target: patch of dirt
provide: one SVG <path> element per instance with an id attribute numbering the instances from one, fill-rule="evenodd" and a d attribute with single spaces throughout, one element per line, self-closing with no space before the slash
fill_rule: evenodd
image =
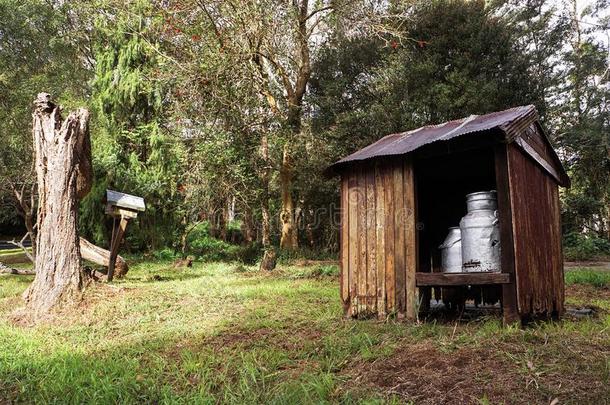
<path id="1" fill-rule="evenodd" d="M 318 340 L 321 336 L 321 332 L 316 330 L 310 329 L 284 331 L 267 328 L 263 328 L 250 331 L 238 331 L 219 335 L 206 340 L 205 344 L 218 348 L 233 348 L 239 345 L 243 350 L 251 347 L 263 343 L 269 346 L 274 346 L 289 352 L 299 350 L 309 341 L 313 341 Z"/>
<path id="2" fill-rule="evenodd" d="M 443 353 L 427 341 L 413 345 L 403 346 L 388 358 L 380 359 L 372 363 L 361 363 L 349 367 L 355 371 L 350 380 L 354 387 L 367 387 L 391 396 L 394 395 L 406 401 L 412 401 L 418 404 L 469 404 L 476 403 L 485 396 L 493 403 L 512 402 L 510 399 L 515 391 L 522 389 L 521 379 L 510 371 L 511 365 L 499 355 L 488 349 L 473 350 L 469 348 L 462 348 L 450 353 Z"/>
<path id="3" fill-rule="evenodd" d="M 233 329 L 224 331 L 217 335 L 199 340 L 188 339 L 180 342 L 162 353 L 163 357 L 167 358 L 178 364 L 182 361 L 182 351 L 194 352 L 211 349 L 216 353 L 223 350 L 227 351 L 232 355 L 250 350 L 257 346 L 272 347 L 287 351 L 289 356 L 303 348 L 307 343 L 320 339 L 322 335 L 320 331 L 313 329 L 305 329 L 291 330 L 288 337 L 283 329 L 260 328 L 255 330 L 245 330 Z M 288 363 L 278 369 L 287 379 L 297 379 L 303 372 L 319 370 L 320 366 L 315 360 L 305 359 Z M 189 376 L 186 385 L 184 380 L 172 383 L 173 388 L 178 391 L 186 389 L 187 385 L 196 386 L 199 382 L 199 376 Z M 232 369 L 225 375 L 225 383 L 234 382 L 238 370 Z M 211 390 L 216 392 L 217 387 Z"/>
<path id="4" fill-rule="evenodd" d="M 582 301 L 586 303 L 590 303 L 594 300 L 600 299 L 603 300 L 610 300 L 610 289 L 608 286 L 602 287 L 596 287 L 591 285 L 585 284 L 572 284 L 570 285 L 566 285 L 565 290 L 565 296 L 571 298 L 575 298 Z"/>
<path id="5" fill-rule="evenodd" d="M 261 328 L 253 330 L 241 330 L 237 329 L 224 331 L 219 334 L 196 341 L 191 340 L 187 340 L 180 342 L 165 352 L 166 357 L 174 359 L 180 359 L 181 352 L 185 350 L 195 351 L 212 348 L 216 351 L 226 349 L 231 351 L 237 348 L 241 350 L 247 350 L 262 344 L 269 347 L 275 347 L 290 352 L 297 351 L 301 349 L 309 342 L 317 341 L 322 335 L 319 330 L 311 329 L 305 329 L 285 331 L 280 329 L 276 330 L 269 328 Z"/>
<path id="6" fill-rule="evenodd" d="M 507 404 L 527 403 L 548 404 L 557 398 L 560 403 L 606 403 L 610 390 L 601 378 L 590 377 L 603 375 L 604 359 L 608 352 L 602 340 L 577 335 L 559 336 L 542 334 L 526 338 L 519 334 L 498 340 L 494 338 L 480 342 L 474 346 L 462 346 L 447 352 L 443 351 L 437 343 L 432 341 L 406 342 L 391 355 L 371 362 L 359 360 L 346 367 L 344 374 L 348 380 L 344 389 L 356 392 L 376 392 L 387 397 L 395 396 L 405 402 L 411 401 L 417 404 L 479 404 L 485 397 L 490 403 Z"/>
<path id="7" fill-rule="evenodd" d="M 20 327 L 32 327 L 42 325 L 72 325 L 76 323 L 81 323 L 86 325 L 90 325 L 97 320 L 93 315 L 95 311 L 96 307 L 115 300 L 122 295 L 128 294 L 132 298 L 142 293 L 137 288 L 131 288 L 119 287 L 102 283 L 90 283 L 85 290 L 82 297 L 57 309 L 43 317 L 35 318 L 25 309 L 23 300 L 19 297 L 14 297 L 14 301 L 18 303 L 16 310 L 7 315 L 7 319 L 14 325 Z"/>
<path id="8" fill-rule="evenodd" d="M 573 262 L 564 262 L 564 267 L 568 270 L 573 267 L 596 267 L 596 270 L 605 270 L 610 271 L 610 261 L 575 261 Z"/>

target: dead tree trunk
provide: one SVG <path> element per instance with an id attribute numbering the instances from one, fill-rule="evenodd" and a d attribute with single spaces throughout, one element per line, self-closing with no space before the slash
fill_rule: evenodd
<path id="1" fill-rule="evenodd" d="M 24 294 L 27 310 L 35 317 L 41 317 L 53 310 L 71 303 L 79 299 L 85 283 L 85 275 L 83 271 L 77 226 L 78 206 L 78 193 L 81 197 L 86 193 L 87 185 L 83 183 L 77 188 L 78 176 L 88 176 L 81 171 L 88 166 L 83 161 L 90 158 L 89 137 L 89 111 L 82 109 L 70 113 L 66 119 L 62 120 L 60 108 L 51 102 L 50 94 L 40 93 L 34 103 L 35 109 L 33 116 L 33 136 L 36 159 L 36 169 L 39 197 L 37 221 L 38 229 L 36 244 L 36 275 L 32 284 Z"/>
<path id="2" fill-rule="evenodd" d="M 268 137 L 266 133 L 264 133 L 261 138 L 261 155 L 263 162 L 263 169 L 261 175 L 262 190 L 261 201 L 262 223 L 262 241 L 263 247 L 268 248 L 270 245 L 270 239 L 271 229 L 269 207 L 269 198 L 270 178 L 272 166 L 269 154 Z"/>

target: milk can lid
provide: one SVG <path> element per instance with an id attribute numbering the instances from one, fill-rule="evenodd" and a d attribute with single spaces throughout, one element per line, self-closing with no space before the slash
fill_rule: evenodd
<path id="1" fill-rule="evenodd" d="M 466 199 L 468 200 L 472 200 L 479 199 L 478 197 L 483 197 L 480 199 L 487 199 L 491 198 L 495 199 L 497 194 L 496 190 L 492 190 L 488 191 L 483 191 L 471 193 L 466 195 Z"/>

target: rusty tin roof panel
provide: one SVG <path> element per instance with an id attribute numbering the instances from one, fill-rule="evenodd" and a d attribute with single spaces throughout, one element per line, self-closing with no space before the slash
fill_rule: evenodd
<path id="1" fill-rule="evenodd" d="M 336 162 L 331 168 L 348 162 L 364 160 L 377 157 L 397 155 L 404 155 L 430 143 L 452 139 L 463 135 L 492 129 L 497 127 L 503 129 L 510 127 L 513 122 L 532 113 L 537 114 L 534 106 L 528 105 L 483 115 L 472 115 L 468 117 L 439 124 L 426 126 L 406 132 L 388 135 L 376 142 Z"/>

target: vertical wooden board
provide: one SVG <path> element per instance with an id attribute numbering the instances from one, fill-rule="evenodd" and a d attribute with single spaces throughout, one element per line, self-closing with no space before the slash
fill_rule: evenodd
<path id="1" fill-rule="evenodd" d="M 553 220 L 555 247 L 555 256 L 562 259 L 563 257 L 563 253 L 561 229 L 562 229 L 561 222 L 561 209 L 558 186 L 553 188 L 553 214 L 554 222 Z M 563 259 L 557 264 L 559 270 L 555 272 L 554 285 L 556 285 L 556 289 L 554 303 L 558 317 L 564 313 L 565 287 Z"/>
<path id="2" fill-rule="evenodd" d="M 412 160 L 408 159 L 404 164 L 403 184 L 405 212 L 405 230 L 404 234 L 405 242 L 405 256 L 406 278 L 405 284 L 406 306 L 406 318 L 414 321 L 417 317 L 417 313 L 418 307 L 417 302 L 418 298 L 416 289 L 415 274 L 417 270 L 417 257 L 418 253 L 417 236 L 417 228 L 416 224 L 417 218 L 416 211 L 415 178 Z"/>
<path id="3" fill-rule="evenodd" d="M 349 254 L 348 258 L 349 284 L 349 291 L 350 303 L 348 316 L 357 316 L 358 312 L 358 296 L 357 296 L 359 256 L 358 245 L 358 223 L 357 219 L 358 215 L 358 186 L 357 177 L 353 170 L 348 173 L 348 210 L 347 214 L 348 218 L 348 248 Z"/>
<path id="4" fill-rule="evenodd" d="M 382 169 L 376 164 L 375 171 L 375 184 L 376 206 L 376 264 L 377 276 L 376 274 L 377 289 L 376 293 L 377 311 L 378 317 L 385 318 L 386 312 L 385 270 L 385 192 Z"/>
<path id="5" fill-rule="evenodd" d="M 496 182 L 498 205 L 498 212 L 500 229 L 501 251 L 501 272 L 510 274 L 510 282 L 502 286 L 502 297 L 503 313 L 504 323 L 509 324 L 518 321 L 517 294 L 517 286 L 515 270 L 514 245 L 513 240 L 513 223 L 511 209 L 511 202 L 509 178 L 509 169 L 507 155 L 506 145 L 502 144 L 496 146 L 494 151 Z"/>
<path id="6" fill-rule="evenodd" d="M 561 239 L 559 214 L 555 199 L 557 183 L 530 158 L 514 145 L 508 145 L 509 170 L 511 193 L 511 203 L 515 252 L 515 269 L 517 285 L 517 301 L 520 314 L 530 316 L 548 316 L 554 313 L 558 307 L 563 307 L 563 298 L 560 298 L 563 284 L 562 275 Z"/>
<path id="7" fill-rule="evenodd" d="M 357 221 L 358 219 L 358 249 L 357 251 L 359 255 L 358 266 L 358 288 L 357 292 L 358 296 L 358 314 L 360 315 L 366 313 L 367 281 L 367 226 L 366 181 L 366 172 L 364 168 L 360 167 L 358 171 L 358 200 L 357 204 L 358 212 Z"/>
<path id="8" fill-rule="evenodd" d="M 393 166 L 394 198 L 394 219 L 395 233 L 394 237 L 395 241 L 394 250 L 395 285 L 396 303 L 397 310 L 400 317 L 404 316 L 406 308 L 406 277 L 405 254 L 405 213 L 404 185 L 403 174 L 403 165 L 400 163 Z"/>
<path id="9" fill-rule="evenodd" d="M 527 219 L 524 215 L 523 208 L 525 202 L 523 199 L 523 193 L 527 192 L 523 186 L 522 173 L 523 171 L 521 166 L 515 158 L 514 153 L 517 150 L 511 145 L 507 145 L 506 150 L 508 166 L 508 172 L 510 188 L 511 212 L 511 220 L 513 228 L 514 264 L 515 278 L 517 298 L 517 306 L 520 315 L 531 313 L 529 296 L 532 294 L 528 286 L 531 284 L 529 280 L 529 272 L 525 270 L 531 265 L 527 261 L 526 251 L 527 247 L 523 242 L 529 240 L 529 236 L 527 230 Z"/>
<path id="10" fill-rule="evenodd" d="M 391 166 L 386 166 L 383 171 L 385 215 L 384 214 L 385 224 L 385 277 L 386 299 L 386 313 L 396 313 L 395 279 L 394 256 L 395 249 L 394 233 L 394 191 L 393 170 Z"/>
<path id="11" fill-rule="evenodd" d="M 349 292 L 349 237 L 348 194 L 349 190 L 348 175 L 344 174 L 341 178 L 340 214 L 340 254 L 341 278 L 340 282 L 341 294 L 341 298 L 343 305 L 347 312 L 350 297 Z"/>
<path id="12" fill-rule="evenodd" d="M 376 312 L 377 266 L 376 253 L 376 198 L 375 175 L 375 166 L 370 165 L 367 169 L 366 174 L 366 227 L 367 249 L 367 297 L 366 299 L 367 311 L 370 315 Z"/>

